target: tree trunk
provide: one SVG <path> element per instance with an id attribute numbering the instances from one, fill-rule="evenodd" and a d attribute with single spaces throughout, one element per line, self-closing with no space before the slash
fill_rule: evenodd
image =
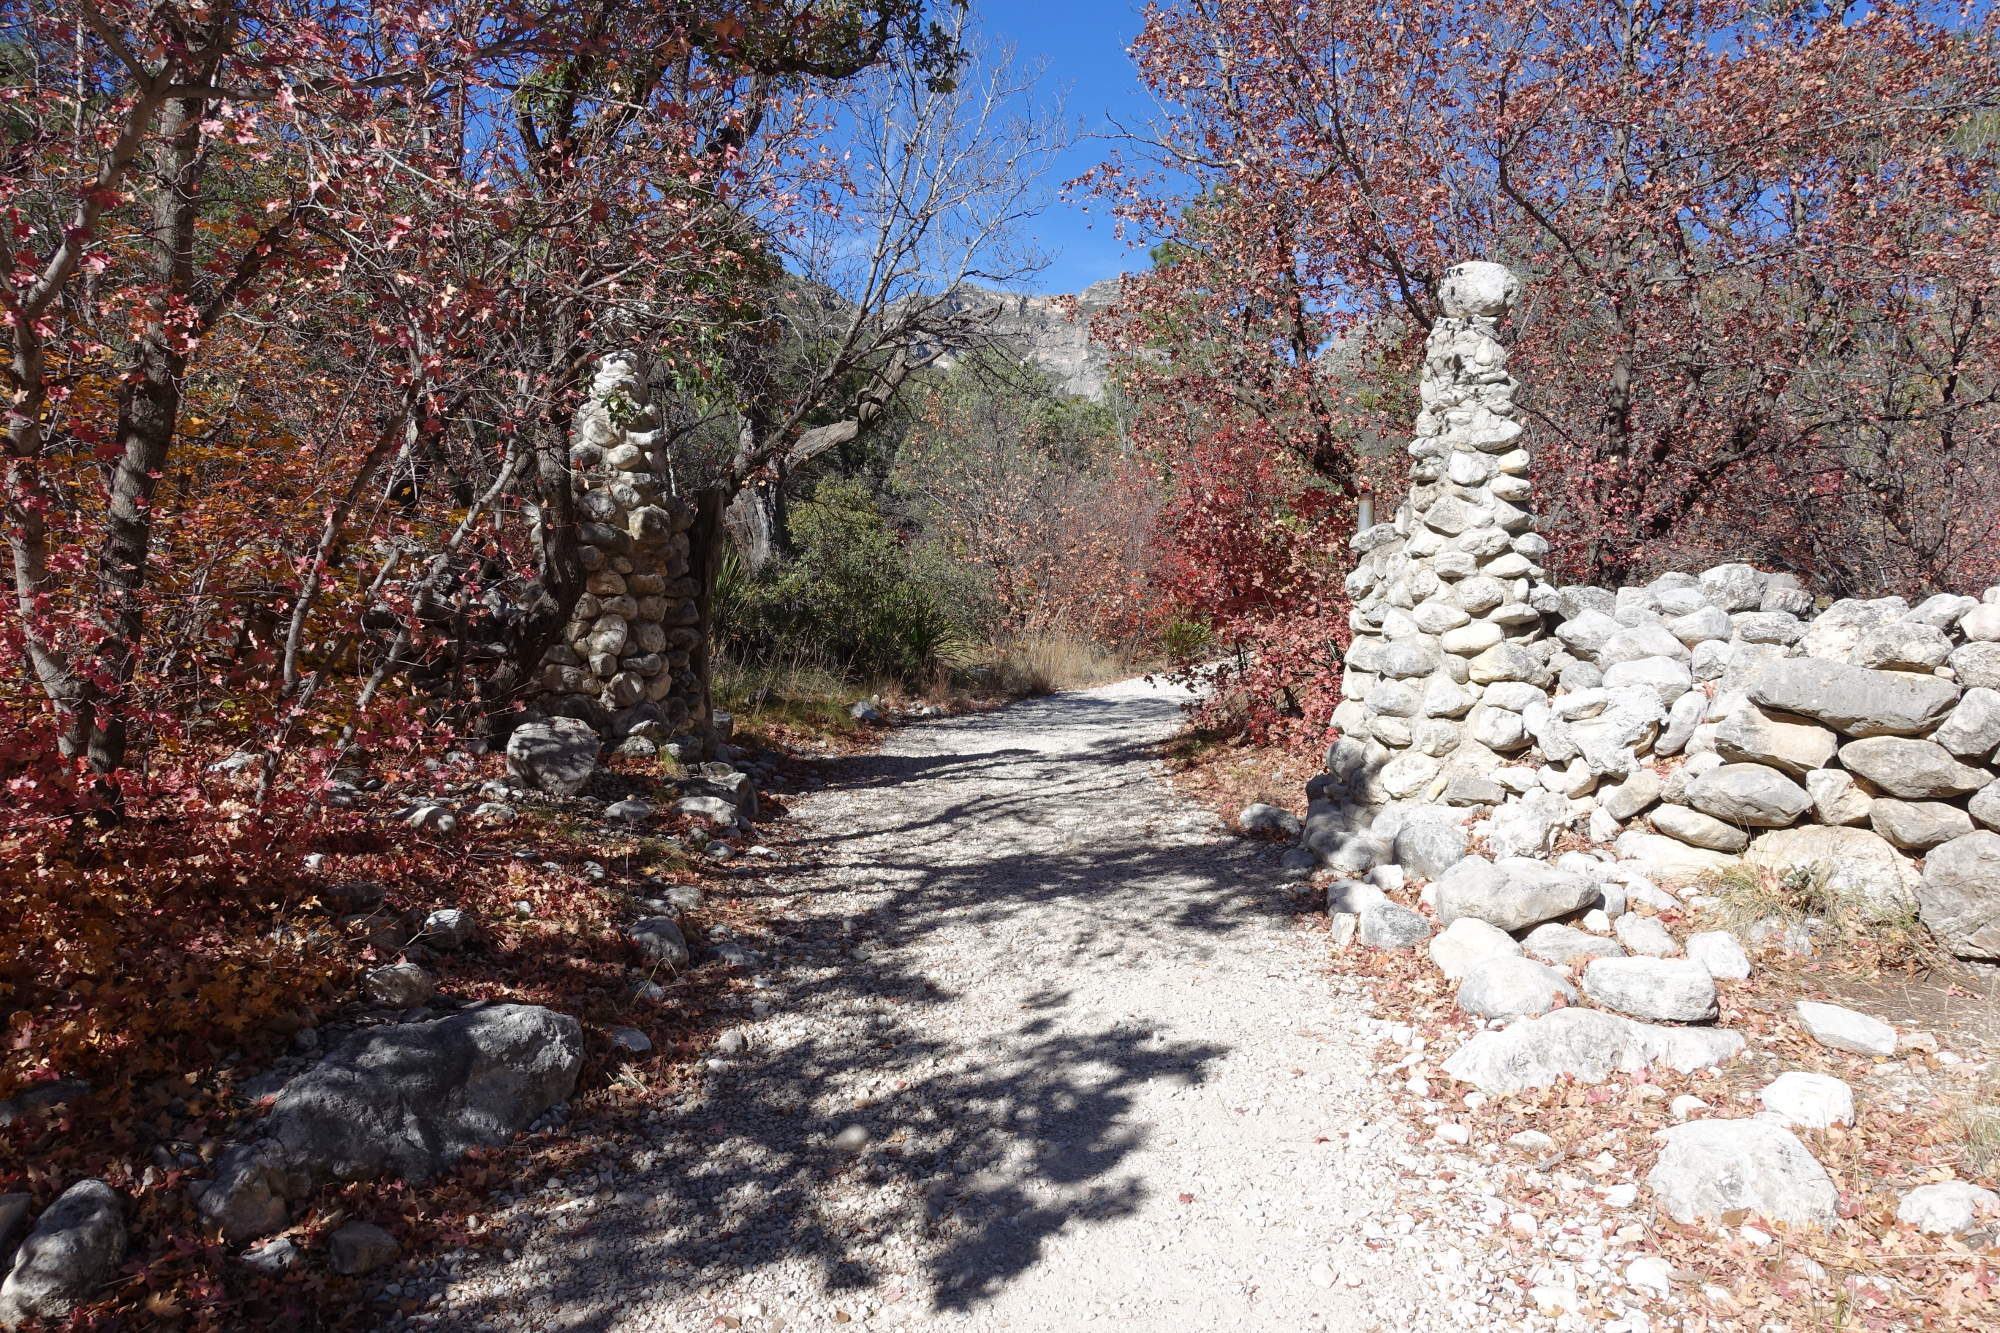
<path id="1" fill-rule="evenodd" d="M 690 573 L 695 583 L 699 618 L 697 624 L 700 637 L 691 654 L 690 669 L 698 685 L 696 698 L 690 701 L 690 725 L 699 735 L 712 735 L 713 713 L 712 686 L 712 664 L 713 608 L 716 583 L 726 541 L 725 512 L 732 502 L 722 489 L 708 488 L 695 496 L 696 514 L 689 533 Z"/>
<path id="2" fill-rule="evenodd" d="M 722 521 L 729 541 L 740 558 L 747 573 L 756 575 L 775 560 L 791 555 L 786 526 L 782 476 L 768 480 L 753 482 L 737 493 L 727 506 Z"/>
<path id="3" fill-rule="evenodd" d="M 121 452 L 111 474 L 104 535 L 97 562 L 100 624 L 106 634 L 97 654 L 109 683 L 104 702 L 97 707 L 86 751 L 95 771 L 106 774 L 124 765 L 128 742 L 123 696 L 135 676 L 145 627 L 143 595 L 149 564 L 153 497 L 177 429 L 188 348 L 173 323 L 192 287 L 203 101 L 188 99 L 166 104 L 160 126 L 164 143 L 157 153 L 150 188 L 155 271 L 160 287 L 139 337 L 120 407 L 117 429 Z"/>

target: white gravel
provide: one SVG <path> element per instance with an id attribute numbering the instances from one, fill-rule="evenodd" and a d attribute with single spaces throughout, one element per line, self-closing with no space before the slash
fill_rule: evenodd
<path id="1" fill-rule="evenodd" d="M 508 1247 L 398 1276 L 397 1292 L 429 1301 L 425 1312 L 388 1326 L 607 1333 L 648 1330 L 824 1328 L 1316 1330 L 1627 1327 L 1580 1316 L 1550 1290 L 1605 1295 L 1634 1251 L 1613 1242 L 1619 1216 L 1538 1221 L 1499 1197 L 1514 1148 L 1458 1145 L 1465 1135 L 1441 1102 L 1424 1125 L 1401 1119 L 1385 1090 L 1420 1078 L 1426 1051 L 1385 1069 L 1373 1049 L 1393 1029 L 1323 971 L 1324 936 L 1300 931 L 1270 847 L 1236 839 L 1165 785 L 1149 747 L 1176 727 L 1182 695 L 1142 681 L 902 728 L 801 806 L 802 836 L 780 850 L 770 883 L 795 931 L 763 964 L 761 997 L 711 1061 L 699 1095 L 654 1117 L 647 1142 L 608 1148 L 598 1174 L 531 1182 L 495 1217 Z"/>

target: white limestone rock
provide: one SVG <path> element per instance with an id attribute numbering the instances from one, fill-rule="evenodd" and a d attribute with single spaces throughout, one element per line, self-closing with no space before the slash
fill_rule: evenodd
<path id="1" fill-rule="evenodd" d="M 1848 1084 L 1830 1075 L 1800 1071 L 1785 1072 L 1759 1091 L 1758 1098 L 1767 1111 L 1787 1124 L 1808 1129 L 1824 1129 L 1836 1125 L 1854 1124 L 1855 1112 L 1853 1093 Z"/>
<path id="2" fill-rule="evenodd" d="M 1983 1221 L 2000 1217 L 2000 1193 L 1962 1180 L 1951 1180 L 1916 1187 L 1901 1195 L 1896 1215 L 1899 1221 L 1930 1234 L 1956 1235 L 1965 1233 Z"/>
<path id="3" fill-rule="evenodd" d="M 1896 1030 L 1890 1025 L 1858 1011 L 1823 1002 L 1802 1001 L 1797 1003 L 1795 1011 L 1802 1025 L 1818 1043 L 1829 1048 L 1857 1054 L 1884 1057 L 1892 1056 L 1896 1048 Z"/>
<path id="4" fill-rule="evenodd" d="M 1650 957 L 1600 958 L 1588 964 L 1582 979 L 1584 993 L 1596 1003 L 1642 1020 L 1675 1022 L 1709 1022 L 1719 1015 L 1714 979 L 1703 965 L 1689 960 Z"/>
<path id="5" fill-rule="evenodd" d="M 1796 1225 L 1830 1226 L 1837 1218 L 1838 1192 L 1829 1175 L 1795 1135 L 1777 1124 L 1757 1119 L 1703 1119 L 1671 1127 L 1656 1135 L 1664 1147 L 1646 1181 L 1664 1213 L 1683 1223 L 1720 1218 L 1741 1209 L 1766 1219 Z"/>
<path id="6" fill-rule="evenodd" d="M 1706 968 L 1712 976 L 1718 979 L 1739 980 L 1747 979 L 1751 974 L 1751 963 L 1741 945 L 1733 935 L 1725 931 L 1708 931 L 1691 934 L 1685 944 L 1686 957 Z"/>

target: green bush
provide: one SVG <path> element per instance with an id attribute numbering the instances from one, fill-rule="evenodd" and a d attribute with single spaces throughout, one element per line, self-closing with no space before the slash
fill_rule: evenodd
<path id="1" fill-rule="evenodd" d="M 714 617 L 727 655 L 742 664 L 817 661 L 853 677 L 886 676 L 915 684 L 967 659 L 977 635 L 979 599 L 954 573 L 922 559 L 900 536 L 861 481 L 836 477 L 820 481 L 811 498 L 794 506 L 788 528 L 795 555 L 752 578 L 732 554 L 719 571 Z"/>

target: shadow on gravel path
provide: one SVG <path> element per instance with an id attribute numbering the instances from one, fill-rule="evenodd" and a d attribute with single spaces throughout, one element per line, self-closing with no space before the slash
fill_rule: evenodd
<path id="1" fill-rule="evenodd" d="M 1097 1309 L 1126 1320 L 1148 1308 L 1189 1328 L 1219 1327 L 1258 1305 L 1268 1225 L 1302 1203 L 1311 1135 L 1308 1093 L 1270 1075 L 1326 1057 L 1292 1011 L 1302 998 L 1289 904 L 1262 847 L 1234 839 L 1163 786 L 1152 748 L 1177 725 L 1181 696 L 1133 682 L 899 730 L 878 753 L 838 761 L 825 789 L 800 804 L 804 833 L 755 892 L 782 900 L 783 943 L 757 965 L 758 1011 L 740 1030 L 746 1048 L 713 1060 L 696 1093 L 653 1118 L 645 1145 L 606 1165 L 615 1181 L 594 1195 L 538 1191 L 519 1209 L 519 1259 L 464 1272 L 440 1327 L 574 1333 L 717 1327 L 1075 1327 Z M 1337 1305 L 1323 1299 L 1258 1327 L 1325 1328 Z"/>

